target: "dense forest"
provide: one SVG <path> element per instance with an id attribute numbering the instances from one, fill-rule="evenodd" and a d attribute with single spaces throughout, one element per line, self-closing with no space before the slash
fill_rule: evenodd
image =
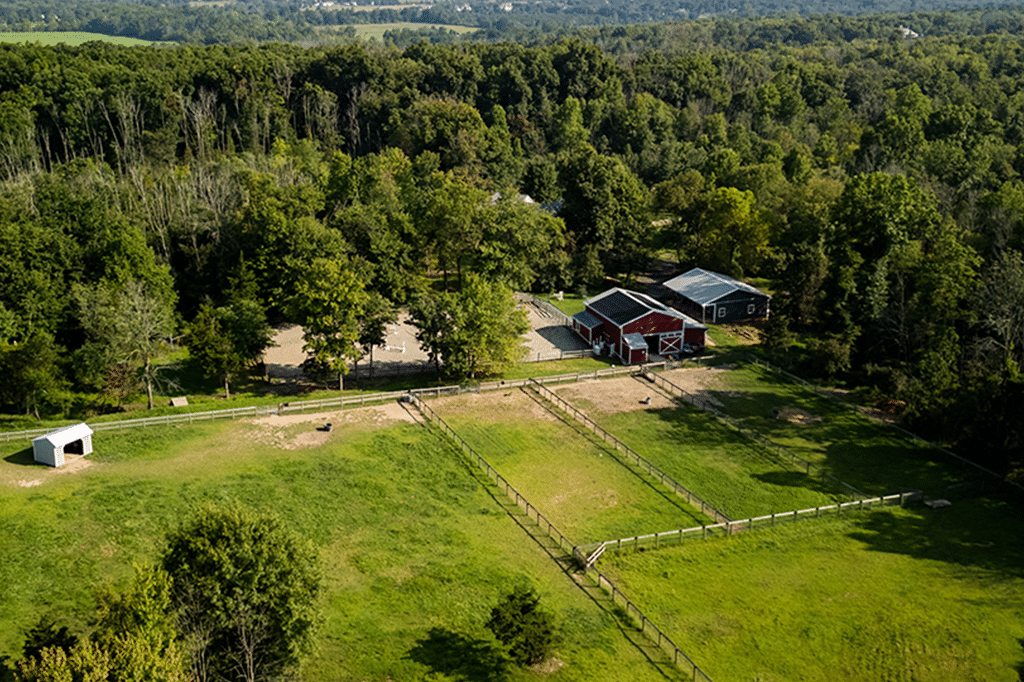
<path id="1" fill-rule="evenodd" d="M 413 45 L 403 50 L 355 44 L 307 49 L 285 45 L 158 48 L 2 46 L 0 62 L 0 356 L 5 379 L 0 398 L 9 410 L 61 412 L 71 389 L 101 390 L 119 382 L 103 319 L 141 319 L 139 310 L 151 311 L 152 330 L 248 325 L 262 310 L 272 319 L 295 319 L 294 301 L 314 276 L 333 277 L 387 305 L 413 304 L 435 276 L 445 289 L 487 281 L 522 290 L 595 292 L 610 276 L 629 284 L 656 252 L 672 252 L 680 263 L 769 280 L 775 295 L 765 346 L 809 375 L 849 382 L 867 400 L 887 403 L 916 429 L 1006 473 L 1020 455 L 1024 404 L 1024 125 L 1024 38 L 1006 34 L 844 40 L 821 36 L 801 46 L 766 32 L 752 45 L 753 24 L 736 22 L 748 38 L 711 40 L 701 48 L 686 36 L 705 31 L 699 22 L 596 32 L 534 47 L 517 44 Z M 892 28 L 885 16 L 874 20 L 879 33 Z M 131 352 L 137 363 L 150 355 L 141 346 Z M 556 216 L 538 205 L 560 205 Z"/>

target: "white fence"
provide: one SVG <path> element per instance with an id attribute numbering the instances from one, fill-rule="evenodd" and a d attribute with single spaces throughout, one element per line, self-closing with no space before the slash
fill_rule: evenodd
<path id="1" fill-rule="evenodd" d="M 687 540 L 732 535 L 757 529 L 768 528 L 807 519 L 816 519 L 831 516 L 842 516 L 848 513 L 888 506 L 903 506 L 906 501 L 919 498 L 920 493 L 905 493 L 869 498 L 800 510 L 777 513 L 744 519 L 644 535 L 611 540 L 599 543 L 591 543 L 577 547 L 577 560 L 584 565 L 591 565 L 607 551 L 648 549 L 678 545 Z"/>

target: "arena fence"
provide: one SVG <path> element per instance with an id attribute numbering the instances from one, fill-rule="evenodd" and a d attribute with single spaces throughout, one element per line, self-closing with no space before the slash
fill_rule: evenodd
<path id="1" fill-rule="evenodd" d="M 638 467 L 672 490 L 677 496 L 685 498 L 687 502 L 717 522 L 729 522 L 729 517 L 691 491 L 680 484 L 659 468 L 608 432 L 586 415 L 538 381 L 531 380 L 531 386 L 545 399 L 549 401 L 584 425 L 586 428 L 623 453 Z"/>
<path id="2" fill-rule="evenodd" d="M 408 399 L 418 408 L 427 420 L 435 424 L 461 448 L 512 501 L 552 539 L 556 541 L 560 550 L 578 559 L 581 554 L 580 550 L 560 532 L 522 495 L 417 395 L 410 395 Z M 672 660 L 674 664 L 692 676 L 693 681 L 713 682 L 662 630 L 654 625 L 633 602 L 626 597 L 608 578 L 592 567 L 588 567 L 585 573 L 601 587 L 609 592 L 613 605 L 623 608 L 627 616 L 635 620 L 639 630 L 655 642 Z"/>

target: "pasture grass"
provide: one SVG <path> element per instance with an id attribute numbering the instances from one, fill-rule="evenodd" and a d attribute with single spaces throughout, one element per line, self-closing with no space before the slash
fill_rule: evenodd
<path id="1" fill-rule="evenodd" d="M 1023 657 L 1020 640 L 1024 634 L 1024 552 L 1020 543 L 1023 516 L 1021 507 L 988 499 L 973 499 L 943 510 L 884 508 L 844 518 L 805 522 L 654 551 L 605 555 L 600 568 L 714 680 L 887 680 L 1016 682 Z"/>
<path id="2" fill-rule="evenodd" d="M 657 481 L 621 459 L 622 455 L 595 438 L 577 432 L 572 424 L 529 412 L 544 410 L 520 390 L 479 399 L 471 395 L 447 399 L 434 408 L 447 423 L 561 532 L 575 544 L 583 544 L 711 523 L 709 519 Z"/>
<path id="3" fill-rule="evenodd" d="M 850 408 L 785 379 L 758 365 L 742 364 L 720 376 L 720 387 L 714 393 L 726 414 L 827 471 L 837 478 L 870 495 L 885 495 L 907 490 L 923 490 L 941 496 L 948 487 L 972 479 L 972 473 L 957 469 L 936 450 L 909 441 L 893 431 Z M 796 423 L 773 417 L 773 409 L 795 408 L 821 420 L 808 423 Z"/>
<path id="4" fill-rule="evenodd" d="M 687 404 L 671 409 L 652 409 L 613 413 L 592 409 L 588 401 L 567 394 L 569 390 L 562 388 L 562 397 L 582 408 L 596 422 L 680 483 L 733 519 L 740 519 L 778 512 L 829 505 L 846 498 L 835 488 L 792 467 L 748 438 L 724 425 L 712 416 Z"/>
<path id="5" fill-rule="evenodd" d="M 85 631 L 97 585 L 125 585 L 133 562 L 156 562 L 166 533 L 202 503 L 232 500 L 279 515 L 285 525 L 314 544 L 321 558 L 325 583 L 318 651 L 301 672 L 305 680 L 367 679 L 500 680 L 505 670 L 500 650 L 484 625 L 493 604 L 516 584 L 531 582 L 560 621 L 563 640 L 556 653 L 563 665 L 557 679 L 616 681 L 624 668 L 638 680 L 680 679 L 673 667 L 650 664 L 650 644 L 625 633 L 613 614 L 579 588 L 535 540 L 526 535 L 458 452 L 432 429 L 405 423 L 384 426 L 367 420 L 337 426 L 319 447 L 302 447 L 316 419 L 308 423 L 277 427 L 247 421 L 159 427 L 94 435 L 95 451 L 87 468 L 55 470 L 32 464 L 24 442 L 0 444 L 0 535 L 5 539 L 0 564 L 0 654 L 18 658 L 24 633 L 47 612 L 79 634 Z M 545 676 L 531 671 L 507 670 L 510 680 L 535 680 Z"/>

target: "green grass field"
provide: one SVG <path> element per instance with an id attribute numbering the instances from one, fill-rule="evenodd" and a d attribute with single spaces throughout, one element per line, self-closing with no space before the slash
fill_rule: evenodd
<path id="1" fill-rule="evenodd" d="M 723 411 L 746 426 L 763 434 L 838 478 L 871 495 L 893 494 L 903 489 L 919 489 L 936 494 L 971 477 L 972 473 L 956 470 L 935 450 L 914 444 L 868 418 L 798 384 L 790 382 L 761 366 L 744 364 L 722 374 L 716 396 L 723 404 Z M 821 420 L 800 424 L 772 417 L 772 410 L 794 408 Z"/>
<path id="2" fill-rule="evenodd" d="M 300 675 L 307 680 L 497 680 L 495 643 L 483 625 L 497 597 L 519 582 L 532 582 L 563 625 L 558 672 L 510 671 L 510 680 L 670 680 L 685 677 L 658 654 L 656 645 L 620 621 L 604 592 L 573 579 L 557 551 L 477 469 L 432 428 L 399 421 L 404 413 L 394 405 L 332 413 L 333 433 L 313 430 L 327 417 L 227 421 L 96 434 L 89 466 L 52 470 L 32 464 L 27 441 L 0 444 L 0 623 L 0 655 L 17 657 L 25 631 L 47 612 L 82 632 L 98 585 L 126 583 L 133 563 L 156 559 L 165 533 L 199 503 L 231 499 L 275 514 L 318 547 L 327 584 L 318 651 Z M 714 680 L 989 680 L 1015 682 L 1024 662 L 1024 515 L 1020 506 L 975 496 L 942 510 L 886 508 L 646 551 L 605 554 L 598 567 Z M 516 389 L 433 400 L 431 406 L 575 543 L 690 527 L 707 521 L 662 488 L 616 461 L 612 451 Z M 774 463 L 744 438 L 687 407 L 645 411 L 619 379 L 597 381 L 571 400 L 677 479 L 735 517 L 827 504 L 833 493 Z M 946 462 L 819 396 L 753 366 L 716 373 L 714 387 L 724 410 L 871 492 L 892 492 L 893 481 L 930 489 L 963 477 Z M 770 416 L 776 408 L 800 409 L 823 420 L 798 425 Z M 603 391 L 631 408 L 599 414 L 595 402 Z"/>
<path id="3" fill-rule="evenodd" d="M 32 31 L 28 32 L 0 32 L 0 42 L 13 43 L 39 43 L 43 45 L 51 45 L 64 44 L 75 46 L 94 41 L 108 42 L 121 45 L 130 46 L 161 44 L 171 44 L 143 40 L 132 38 L 84 32 Z"/>
<path id="4" fill-rule="evenodd" d="M 1024 658 L 1024 553 L 1020 544 L 1022 508 L 981 499 L 941 510 L 888 508 L 847 518 L 799 524 L 651 552 L 608 555 L 601 569 L 692 657 L 712 679 L 781 681 L 880 680 L 1017 682 Z"/>
<path id="5" fill-rule="evenodd" d="M 454 31 L 460 34 L 479 30 L 478 28 L 466 26 L 428 24 L 404 22 L 393 22 L 378 24 L 352 24 L 356 31 L 356 36 L 361 39 L 382 41 L 384 34 L 388 31 L 399 31 L 403 29 L 413 30 L 442 28 Z"/>
<path id="6" fill-rule="evenodd" d="M 573 426 L 549 416 L 523 392 L 517 390 L 485 397 L 469 395 L 446 400 L 435 407 L 442 418 L 552 523 L 576 545 L 700 525 L 712 522 L 664 486 L 621 461 L 614 450 L 577 432 Z"/>
<path id="7" fill-rule="evenodd" d="M 797 510 L 833 504 L 841 498 L 837 490 L 787 465 L 741 434 L 725 426 L 709 414 L 685 404 L 674 409 L 651 409 L 609 414 L 593 409 L 593 404 L 575 395 L 571 384 L 558 390 L 562 397 L 585 411 L 600 425 L 679 482 L 733 519 L 740 519 L 777 512 Z"/>
<path id="8" fill-rule="evenodd" d="M 674 670 L 648 663 L 649 643 L 622 633 L 614 615 L 592 599 L 510 518 L 459 454 L 432 430 L 419 425 L 379 423 L 374 417 L 359 421 L 354 413 L 318 446 L 312 441 L 316 420 L 277 428 L 245 422 L 220 422 L 188 427 L 160 427 L 113 434 L 97 433 L 90 467 L 52 470 L 32 464 L 24 443 L 0 445 L 0 535 L 5 539 L 0 566 L 0 654 L 17 658 L 25 631 L 47 612 L 82 632 L 96 586 L 126 583 L 133 562 L 152 562 L 159 553 L 163 535 L 201 501 L 232 500 L 278 514 L 286 525 L 315 544 L 323 561 L 326 586 L 318 654 L 304 667 L 302 678 L 313 680 L 497 680 L 495 643 L 483 625 L 499 596 L 521 581 L 530 581 L 561 621 L 564 640 L 556 655 L 564 663 L 556 679 L 618 681 L 623 665 L 636 680 L 678 679 Z M 513 671 L 512 680 L 543 677 L 528 671 Z"/>

